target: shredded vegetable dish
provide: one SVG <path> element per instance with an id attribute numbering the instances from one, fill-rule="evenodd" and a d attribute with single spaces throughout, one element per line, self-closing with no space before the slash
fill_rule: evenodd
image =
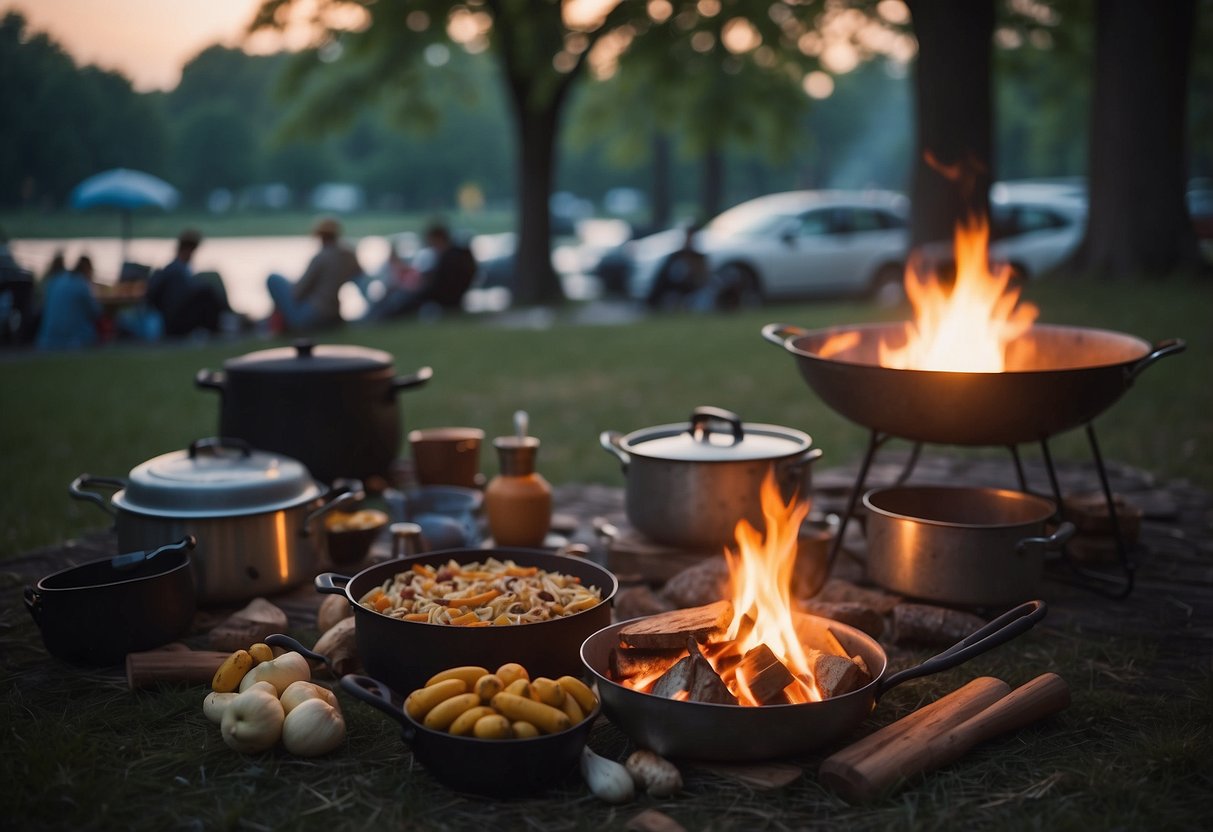
<path id="1" fill-rule="evenodd" d="M 601 603 L 601 591 L 596 587 L 583 587 L 578 577 L 517 565 L 514 561 L 490 558 L 483 562 L 460 564 L 452 560 L 439 566 L 416 564 L 366 593 L 360 600 L 362 606 L 392 617 L 411 621 L 462 626 L 496 626 L 541 622 L 581 612 Z"/>

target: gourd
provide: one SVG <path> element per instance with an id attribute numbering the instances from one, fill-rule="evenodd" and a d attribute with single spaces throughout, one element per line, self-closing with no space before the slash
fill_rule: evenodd
<path id="1" fill-rule="evenodd" d="M 327 754 L 339 747 L 345 739 L 346 731 L 344 720 L 339 710 L 321 698 L 310 698 L 298 703 L 286 716 L 281 731 L 281 738 L 287 751 L 298 756 L 311 757 Z"/>
<path id="2" fill-rule="evenodd" d="M 259 687 L 241 693 L 227 704 L 222 716 L 221 731 L 225 743 L 234 750 L 244 753 L 255 753 L 266 750 L 275 745 L 281 736 L 285 715 L 281 704 L 276 696 Z"/>

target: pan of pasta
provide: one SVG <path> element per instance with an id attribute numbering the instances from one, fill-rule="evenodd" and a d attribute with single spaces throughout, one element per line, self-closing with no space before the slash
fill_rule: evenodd
<path id="1" fill-rule="evenodd" d="M 351 577 L 328 572 L 315 577 L 318 593 L 345 595 L 353 610 L 358 655 L 366 673 L 399 692 L 413 691 L 439 670 L 462 664 L 495 667 L 506 661 L 519 662 L 537 674 L 554 678 L 581 673 L 580 644 L 592 633 L 610 624 L 610 607 L 619 585 L 613 573 L 585 558 L 530 549 L 450 549 L 401 558 L 371 566 Z"/>

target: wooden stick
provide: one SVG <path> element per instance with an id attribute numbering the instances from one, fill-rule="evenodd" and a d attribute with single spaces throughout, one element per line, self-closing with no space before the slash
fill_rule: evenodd
<path id="1" fill-rule="evenodd" d="M 912 760 L 923 734 L 939 733 L 959 724 L 990 706 L 1009 693 L 1010 687 L 1004 681 L 991 677 L 978 677 L 959 689 L 856 742 L 826 759 L 819 770 L 819 780 L 848 799 L 859 799 L 868 786 L 868 773 L 866 766 L 869 760 L 887 760 L 895 769 L 898 760 Z"/>
<path id="2" fill-rule="evenodd" d="M 219 667 L 229 656 L 229 652 L 202 651 L 155 650 L 128 654 L 126 660 L 128 685 L 132 690 L 151 686 L 163 682 L 210 683 Z"/>
<path id="3" fill-rule="evenodd" d="M 1003 733 L 1018 729 L 1067 707 L 1070 701 L 1069 688 L 1057 674 L 1047 673 L 1036 678 L 965 719 L 947 726 L 920 724 L 903 733 L 896 742 L 887 745 L 859 762 L 851 758 L 850 765 L 840 765 L 833 756 L 822 764 L 821 779 L 849 800 L 855 802 L 878 795 L 899 781 L 941 767 L 957 760 L 978 743 Z"/>

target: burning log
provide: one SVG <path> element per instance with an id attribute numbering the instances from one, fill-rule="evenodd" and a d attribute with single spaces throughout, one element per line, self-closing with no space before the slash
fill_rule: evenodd
<path id="1" fill-rule="evenodd" d="M 645 650 L 616 648 L 611 651 L 609 658 L 609 668 L 612 678 L 617 680 L 640 676 L 651 676 L 663 672 L 684 655 L 683 649 L 667 650 Z"/>
<path id="2" fill-rule="evenodd" d="M 787 698 L 783 690 L 795 680 L 794 676 L 764 643 L 745 653 L 736 669 L 737 676 L 743 679 L 751 694 L 760 704 L 765 705 L 787 703 Z"/>
<path id="3" fill-rule="evenodd" d="M 737 700 L 729 691 L 725 683 L 701 653 L 697 641 L 692 636 L 686 639 L 688 655 L 679 661 L 657 680 L 652 689 L 651 694 L 668 698 L 685 699 L 691 701 L 718 704 L 738 704 Z"/>
<path id="4" fill-rule="evenodd" d="M 814 679 L 823 699 L 839 696 L 861 688 L 870 681 L 870 676 L 849 658 L 839 657 L 810 648 L 808 652 L 808 660 Z"/>
<path id="5" fill-rule="evenodd" d="M 707 642 L 722 636 L 733 617 L 733 607 L 729 601 L 720 601 L 715 603 L 696 608 L 672 611 L 649 617 L 624 626 L 620 631 L 621 642 L 628 646 L 644 649 L 681 649 L 689 638 L 698 642 Z"/>
<path id="6" fill-rule="evenodd" d="M 949 645 L 963 639 L 986 624 L 985 620 L 973 614 L 963 611 L 929 605 L 903 603 L 893 609 L 892 638 L 895 644 Z"/>

